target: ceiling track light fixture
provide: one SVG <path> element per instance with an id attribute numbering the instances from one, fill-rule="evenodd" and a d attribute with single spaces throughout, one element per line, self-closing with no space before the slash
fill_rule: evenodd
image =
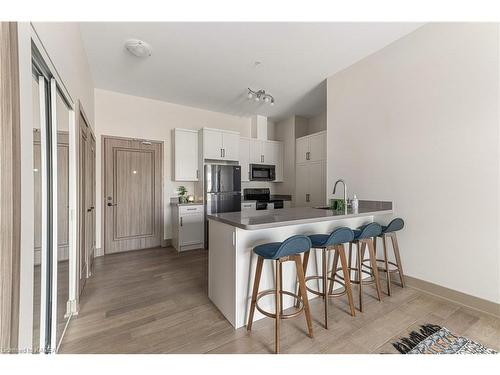
<path id="1" fill-rule="evenodd" d="M 268 103 L 272 106 L 274 105 L 275 101 L 273 96 L 269 94 L 266 93 L 265 90 L 261 89 L 257 91 L 251 90 L 253 89 L 248 88 L 248 93 L 247 95 L 248 99 L 253 99 L 257 102 L 262 101 L 266 103 Z"/>
<path id="2" fill-rule="evenodd" d="M 151 47 L 148 43 L 138 39 L 130 39 L 125 42 L 125 48 L 132 54 L 137 57 L 141 57 L 142 58 L 151 56 L 152 52 L 152 48 Z"/>

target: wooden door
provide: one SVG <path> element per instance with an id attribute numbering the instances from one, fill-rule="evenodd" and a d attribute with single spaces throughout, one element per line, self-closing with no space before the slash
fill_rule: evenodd
<path id="1" fill-rule="evenodd" d="M 103 205 L 105 221 L 104 250 L 106 254 L 160 246 L 163 235 L 162 184 L 162 143 L 120 138 L 104 137 L 104 198 Z"/>
<path id="2" fill-rule="evenodd" d="M 203 132 L 203 158 L 208 159 L 218 160 L 222 159 L 222 135 L 221 131 L 216 130 L 204 129 Z"/>
<path id="3" fill-rule="evenodd" d="M 238 133 L 222 132 L 222 142 L 224 151 L 223 154 L 223 160 L 239 161 L 239 141 L 240 137 Z"/>

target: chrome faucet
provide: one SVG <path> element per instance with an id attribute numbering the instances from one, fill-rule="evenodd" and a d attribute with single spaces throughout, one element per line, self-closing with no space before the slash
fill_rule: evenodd
<path id="1" fill-rule="evenodd" d="M 335 182 L 333 192 L 332 194 L 335 194 L 337 185 L 338 183 L 342 183 L 344 186 L 344 209 L 347 210 L 347 186 L 344 180 L 342 179 L 340 179 Z"/>

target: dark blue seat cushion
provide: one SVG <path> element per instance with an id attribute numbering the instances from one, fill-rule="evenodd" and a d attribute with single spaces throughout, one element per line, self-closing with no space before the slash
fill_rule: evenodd
<path id="1" fill-rule="evenodd" d="M 268 243 L 261 245 L 256 246 L 253 251 L 258 255 L 266 259 L 272 259 L 281 245 L 281 242 L 271 242 L 273 243 Z"/>
<path id="2" fill-rule="evenodd" d="M 387 226 L 383 226 L 382 229 L 382 233 L 389 233 L 401 230 L 404 226 L 404 222 L 403 219 L 399 218 L 394 218 Z"/>
<path id="3" fill-rule="evenodd" d="M 379 236 L 382 232 L 382 227 L 377 223 L 371 223 L 364 225 L 357 229 L 353 231 L 354 233 L 354 240 L 366 239 L 367 238 Z"/>
<path id="4" fill-rule="evenodd" d="M 341 227 L 335 229 L 330 235 L 324 234 L 320 234 L 310 235 L 309 237 L 311 240 L 313 247 L 318 247 L 318 248 L 340 244 L 345 243 L 352 241 L 354 237 L 354 232 L 349 228 L 345 227 Z"/>
<path id="5" fill-rule="evenodd" d="M 310 250 L 311 246 L 311 240 L 307 236 L 303 235 L 296 235 L 289 238 L 282 242 L 275 242 L 259 245 L 254 248 L 254 252 L 260 256 L 266 259 L 276 259 L 287 256 L 301 253 Z"/>

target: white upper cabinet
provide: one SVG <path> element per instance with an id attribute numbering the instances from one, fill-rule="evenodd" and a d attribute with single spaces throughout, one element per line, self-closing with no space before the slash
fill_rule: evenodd
<path id="1" fill-rule="evenodd" d="M 174 146 L 174 181 L 199 181 L 198 158 L 198 131 L 193 130 L 181 129 L 177 128 L 173 130 Z"/>
<path id="2" fill-rule="evenodd" d="M 321 161 L 326 160 L 326 131 L 319 132 L 296 139 L 296 163 L 304 163 L 312 161 Z"/>
<path id="3" fill-rule="evenodd" d="M 240 137 L 239 133 L 223 131 L 222 136 L 223 160 L 238 161 L 239 159 L 239 143 Z"/>
<path id="4" fill-rule="evenodd" d="M 262 140 L 250 138 L 249 140 L 250 144 L 250 147 L 249 160 L 251 164 L 262 164 L 263 162 L 263 142 Z"/>
<path id="5" fill-rule="evenodd" d="M 206 159 L 218 160 L 239 161 L 239 133 L 230 131 L 215 129 L 205 128 L 201 129 L 203 142 L 203 158 Z"/>
<path id="6" fill-rule="evenodd" d="M 239 148 L 239 153 L 240 157 L 239 160 L 241 167 L 241 181 L 245 182 L 249 181 L 250 148 L 250 139 L 241 137 L 239 143 L 240 147 Z"/>

